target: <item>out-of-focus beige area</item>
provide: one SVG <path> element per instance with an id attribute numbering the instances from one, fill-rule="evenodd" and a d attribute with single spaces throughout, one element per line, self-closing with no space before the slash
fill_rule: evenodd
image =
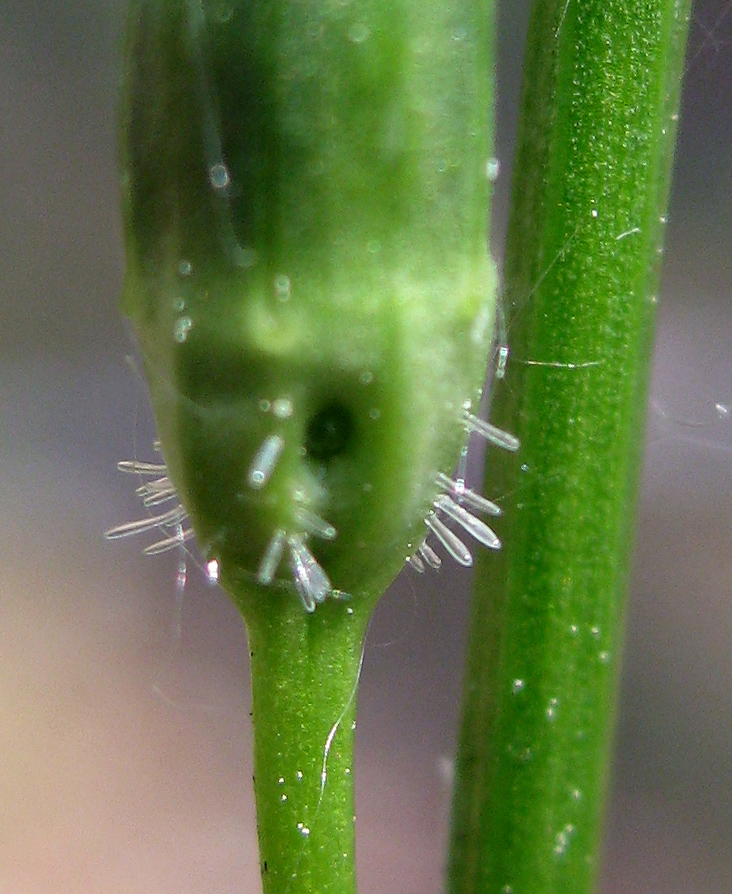
<path id="1" fill-rule="evenodd" d="M 251 771 L 246 642 L 237 613 L 189 561 L 186 588 L 180 593 L 176 555 L 144 560 L 137 542 L 108 544 L 103 530 L 139 515 L 133 480 L 114 471 L 121 458 L 154 459 L 152 429 L 142 386 L 124 359 L 133 349 L 116 309 L 122 266 L 115 165 L 116 64 L 123 3 L 100 0 L 4 0 L 0 8 L 0 865 L 0 894 L 229 894 L 258 891 Z M 732 882 L 732 414 L 732 237 L 732 6 L 707 0 L 696 7 L 660 316 L 644 488 L 640 510 L 604 884 L 604 894 L 729 894 Z M 448 807 L 449 760 L 455 733 L 466 613 L 465 579 L 458 574 L 423 582 L 409 576 L 385 599 L 373 625 L 364 670 L 358 742 L 358 823 L 361 890 L 366 893 L 438 894 Z M 497 235 L 503 228 L 525 4 L 507 4 L 503 19 L 498 155 L 505 164 L 497 192 Z"/>

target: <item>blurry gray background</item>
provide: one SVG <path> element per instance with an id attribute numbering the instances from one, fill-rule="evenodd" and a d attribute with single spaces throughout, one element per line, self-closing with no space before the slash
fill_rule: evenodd
<path id="1" fill-rule="evenodd" d="M 124 360 L 132 345 L 116 308 L 122 273 L 115 151 L 115 108 L 122 3 L 109 0 L 4 0 L 0 6 L 0 820 L 0 894 L 174 894 L 254 892 L 258 887 L 252 799 L 246 649 L 242 626 L 224 594 L 208 587 L 193 566 L 182 598 L 176 591 L 176 556 L 144 559 L 136 542 L 106 544 L 102 531 L 139 515 L 131 480 L 114 471 L 120 458 L 153 459 L 151 425 L 143 388 Z M 660 316 L 644 487 L 640 510 L 604 886 L 605 894 L 732 893 L 732 418 L 724 412 L 732 403 L 732 8 L 727 0 L 706 0 L 695 8 Z M 446 781 L 458 710 L 466 598 L 411 578 L 383 600 L 370 636 L 363 679 L 358 745 L 359 871 L 363 892 L 439 893 L 449 797 Z M 521 0 L 502 15 L 498 153 L 504 165 L 497 191 L 496 235 L 503 231 L 526 4 Z"/>

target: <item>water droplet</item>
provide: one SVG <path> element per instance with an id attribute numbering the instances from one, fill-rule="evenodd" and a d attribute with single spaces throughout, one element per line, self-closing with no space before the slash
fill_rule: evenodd
<path id="1" fill-rule="evenodd" d="M 355 23 L 348 29 L 348 37 L 353 43 L 360 44 L 366 41 L 370 36 L 371 30 L 365 23 L 359 22 L 360 23 Z"/>
<path id="2" fill-rule="evenodd" d="M 296 773 L 296 777 L 298 780 L 299 781 L 303 779 L 303 772 L 300 770 L 299 769 Z"/>
<path id="3" fill-rule="evenodd" d="M 719 419 L 725 419 L 729 418 L 730 414 L 730 410 L 729 406 L 719 403 L 715 403 L 715 411 Z"/>
<path id="4" fill-rule="evenodd" d="M 575 827 L 571 824 L 567 824 L 563 830 L 558 833 L 555 839 L 555 845 L 553 851 L 555 856 L 560 857 L 564 855 L 567 849 L 571 835 L 575 832 Z"/>
<path id="5" fill-rule="evenodd" d="M 287 794 L 283 793 L 280 798 L 281 802 L 285 802 L 289 799 L 288 798 Z"/>
<path id="6" fill-rule="evenodd" d="M 582 798 L 582 793 L 580 789 L 575 789 L 571 791 L 571 796 L 574 801 L 579 802 Z"/>
<path id="7" fill-rule="evenodd" d="M 292 402 L 289 398 L 281 397 L 274 401 L 271 408 L 274 415 L 280 419 L 286 419 L 292 417 L 294 411 L 294 407 Z"/>
<path id="8" fill-rule="evenodd" d="M 215 558 L 207 561 L 206 566 L 206 572 L 207 578 L 210 584 L 217 584 L 219 580 L 220 570 L 219 561 Z"/>
<path id="9" fill-rule="evenodd" d="M 546 715 L 548 720 L 554 720 L 556 716 L 556 710 L 560 701 L 556 698 L 551 698 L 548 707 L 546 711 Z"/>
<path id="10" fill-rule="evenodd" d="M 186 341 L 193 324 L 191 318 L 187 316 L 177 318 L 174 328 L 174 337 L 175 341 L 182 344 Z"/>
<path id="11" fill-rule="evenodd" d="M 176 313 L 181 314 L 185 309 L 186 303 L 183 297 L 178 297 L 174 303 L 174 309 Z"/>
<path id="12" fill-rule="evenodd" d="M 285 781 L 284 776 L 283 778 L 282 776 L 278 778 L 278 783 L 279 785 L 283 785 Z"/>
<path id="13" fill-rule="evenodd" d="M 274 279 L 274 285 L 275 293 L 279 301 L 284 302 L 290 301 L 291 293 L 291 279 L 285 274 L 278 274 Z"/>
<path id="14" fill-rule="evenodd" d="M 521 471 L 527 473 L 530 469 L 530 467 L 528 463 L 524 463 L 522 464 L 521 465 Z"/>
<path id="15" fill-rule="evenodd" d="M 502 894 L 513 894 L 513 888 L 511 885 L 507 884 L 502 888 Z"/>
<path id="16" fill-rule="evenodd" d="M 574 624 L 571 624 L 569 630 L 571 635 L 573 636 L 577 636 L 579 631 L 578 625 Z"/>
<path id="17" fill-rule="evenodd" d="M 593 626 L 590 628 L 590 632 L 593 637 L 597 639 L 600 635 L 600 630 L 598 626 Z"/>
<path id="18" fill-rule="evenodd" d="M 380 409 L 376 408 L 372 408 L 369 412 L 369 416 L 372 420 L 376 420 L 380 418 L 381 414 L 381 413 Z"/>
<path id="19" fill-rule="evenodd" d="M 191 275 L 193 270 L 191 262 L 188 260 L 184 259 L 179 262 L 178 269 L 178 273 L 182 276 L 186 277 Z"/>
<path id="20" fill-rule="evenodd" d="M 605 651 L 601 651 L 598 656 L 601 663 L 606 664 L 609 662 L 610 656 L 609 652 Z"/>
<path id="21" fill-rule="evenodd" d="M 468 34 L 468 29 L 464 26 L 459 26 L 453 31 L 452 35 L 452 39 L 456 41 L 460 41 L 465 40 Z"/>
<path id="22" fill-rule="evenodd" d="M 297 827 L 303 837 L 308 837 L 310 834 L 310 828 L 300 821 L 297 825 Z"/>
<path id="23" fill-rule="evenodd" d="M 597 219 L 599 214 L 598 210 L 596 209 L 592 209 L 591 214 L 591 215 L 593 219 Z"/>
<path id="24" fill-rule="evenodd" d="M 512 686 L 512 693 L 517 694 L 523 691 L 525 687 L 525 681 L 521 679 L 514 679 Z"/>
<path id="25" fill-rule="evenodd" d="M 373 373 L 369 370 L 364 370 L 360 375 L 360 380 L 362 384 L 367 385 L 372 382 L 374 377 Z"/>
<path id="26" fill-rule="evenodd" d="M 485 169 L 485 173 L 488 180 L 490 183 L 496 182 L 500 174 L 500 163 L 499 159 L 495 157 L 491 157 L 486 162 Z"/>
<path id="27" fill-rule="evenodd" d="M 223 190 L 229 187 L 231 180 L 229 171 L 226 165 L 222 162 L 217 162 L 210 167 L 209 172 L 209 179 L 212 187 L 216 190 Z"/>

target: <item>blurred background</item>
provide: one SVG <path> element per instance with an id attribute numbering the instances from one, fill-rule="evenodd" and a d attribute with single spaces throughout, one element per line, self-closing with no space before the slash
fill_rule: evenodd
<path id="1" fill-rule="evenodd" d="M 178 557 L 142 558 L 138 542 L 106 543 L 101 534 L 116 523 L 140 517 L 132 480 L 114 470 L 119 458 L 156 459 L 144 387 L 126 358 L 134 348 L 116 308 L 123 267 L 117 193 L 115 116 L 122 3 L 109 0 L 2 0 L 0 21 L 0 894 L 174 894 L 256 892 L 258 887 L 251 776 L 248 676 L 244 631 L 234 608 L 189 562 L 186 588 L 180 591 Z M 732 7 L 729 0 L 702 0 L 694 14 L 660 312 L 644 483 L 639 516 L 603 894 L 721 894 L 732 890 L 732 320 Z M 458 712 L 466 615 L 465 580 L 456 575 L 454 588 L 408 577 L 383 600 L 369 637 L 361 695 L 358 746 L 359 873 L 363 893 L 439 894 L 449 798 L 447 780 Z M 504 227 L 527 3 L 515 0 L 502 11 L 498 148 L 503 170 L 497 188 L 494 230 L 499 247 Z"/>

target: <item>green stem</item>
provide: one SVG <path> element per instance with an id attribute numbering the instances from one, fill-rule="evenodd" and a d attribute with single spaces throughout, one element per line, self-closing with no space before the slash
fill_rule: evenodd
<path id="1" fill-rule="evenodd" d="M 259 836 L 260 860 L 264 894 L 348 894 L 356 890 L 354 835 L 353 750 L 356 707 L 356 690 L 361 665 L 362 647 L 369 612 L 346 602 L 329 601 L 308 615 L 287 588 L 277 593 L 253 584 L 228 581 L 227 585 L 246 617 L 251 662 L 254 738 L 254 781 Z"/>
<path id="2" fill-rule="evenodd" d="M 487 493 L 504 495 L 505 515 L 500 530 L 506 548 L 479 568 L 469 648 L 464 717 L 459 746 L 449 889 L 454 894 L 482 891 L 528 894 L 589 892 L 596 877 L 622 640 L 625 594 L 638 480 L 660 254 L 689 10 L 687 0 L 536 0 L 531 20 L 507 257 L 506 298 L 512 354 L 505 382 L 497 389 L 493 420 L 522 438 L 519 456 L 489 454 Z"/>

